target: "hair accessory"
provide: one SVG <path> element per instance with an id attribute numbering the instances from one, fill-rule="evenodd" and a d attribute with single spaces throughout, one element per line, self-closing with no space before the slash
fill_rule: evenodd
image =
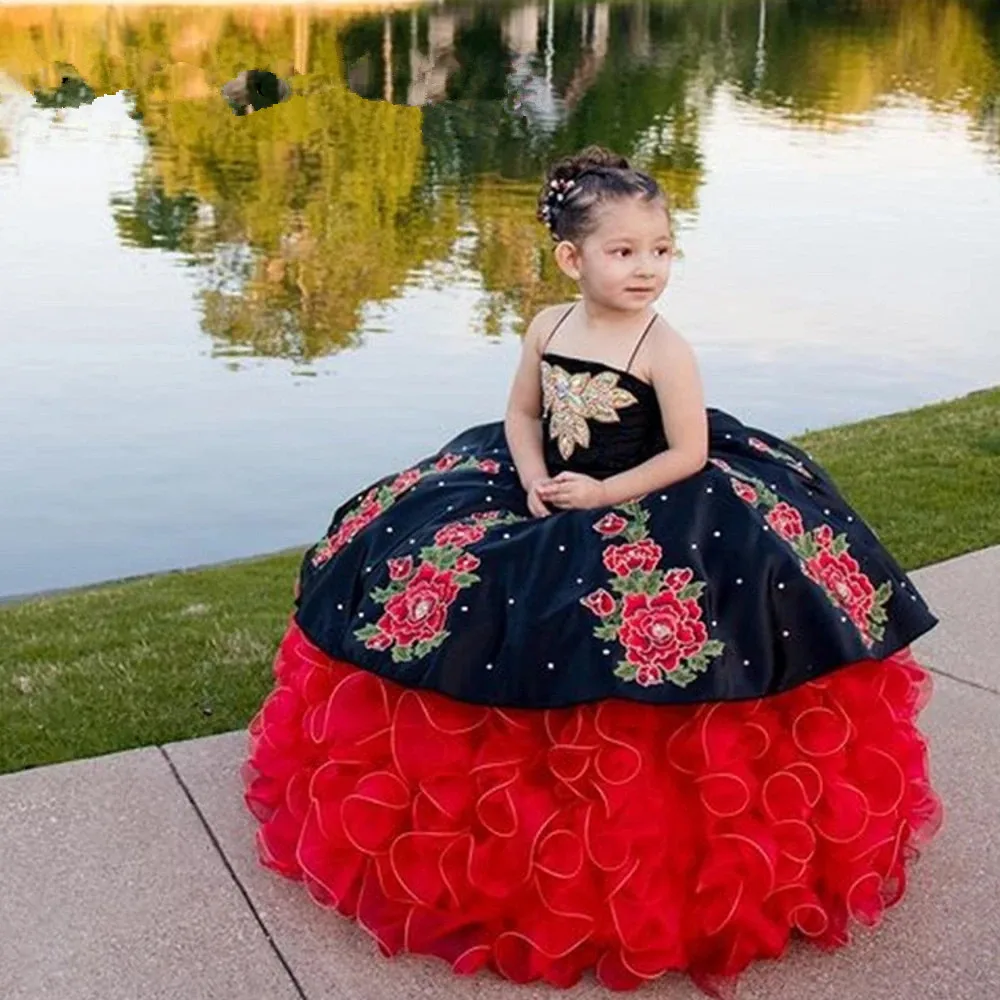
<path id="1" fill-rule="evenodd" d="M 541 209 L 541 215 L 554 238 L 555 234 L 553 228 L 553 211 L 560 208 L 562 203 L 576 185 L 575 179 L 557 178 L 550 181 L 549 188 L 543 205 Z"/>

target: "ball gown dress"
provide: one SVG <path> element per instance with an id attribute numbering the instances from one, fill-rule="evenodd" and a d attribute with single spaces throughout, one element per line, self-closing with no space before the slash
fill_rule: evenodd
<path id="1" fill-rule="evenodd" d="M 717 994 L 755 959 L 780 957 L 794 937 L 831 949 L 847 943 L 855 925 L 874 925 L 903 894 L 909 865 L 940 824 L 942 808 L 930 782 L 926 741 L 915 723 L 930 694 L 930 676 L 908 647 L 937 621 L 908 577 L 820 466 L 798 447 L 709 408 L 710 458 L 700 472 L 669 487 L 611 507 L 531 516 L 499 421 L 468 428 L 432 455 L 387 475 L 338 507 L 327 532 L 303 557 L 293 612 L 274 661 L 274 686 L 250 724 L 244 783 L 261 862 L 366 929 L 385 956 L 405 952 L 437 956 L 465 975 L 487 968 L 510 980 L 570 987 L 591 971 L 608 988 L 629 990 L 671 971 L 686 972 L 705 992 Z M 546 343 L 541 366 L 544 454 L 550 475 L 568 468 L 604 479 L 667 448 L 655 390 L 629 370 L 551 352 Z"/>

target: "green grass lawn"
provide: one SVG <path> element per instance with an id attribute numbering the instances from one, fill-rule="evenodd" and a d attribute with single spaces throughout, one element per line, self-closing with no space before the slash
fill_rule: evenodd
<path id="1" fill-rule="evenodd" d="M 150 577 L 32 601 L 0 609 L 0 773 L 66 760 L 244 728 L 269 688 L 272 656 L 291 611 L 292 585 L 301 553 L 296 551 L 215 568 Z M 1000 542 L 1000 392 L 997 388 L 919 410 L 809 434 L 795 440 L 829 470 L 849 499 L 907 570 Z"/>

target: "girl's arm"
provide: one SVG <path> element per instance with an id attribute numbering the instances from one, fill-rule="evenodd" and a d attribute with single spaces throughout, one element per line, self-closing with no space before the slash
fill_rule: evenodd
<path id="1" fill-rule="evenodd" d="M 708 424 L 701 379 L 694 353 L 689 344 L 672 328 L 656 330 L 657 336 L 649 338 L 651 378 L 660 407 L 668 448 L 640 465 L 604 480 L 604 505 L 612 506 L 682 481 L 702 470 L 708 459 Z"/>
<path id="2" fill-rule="evenodd" d="M 520 362 L 512 383 L 504 423 L 507 442 L 522 485 L 527 492 L 534 480 L 550 478 L 544 460 L 541 422 L 542 400 L 540 368 L 543 336 L 552 328 L 559 311 L 557 307 L 550 307 L 541 311 L 532 319 L 524 336 Z"/>

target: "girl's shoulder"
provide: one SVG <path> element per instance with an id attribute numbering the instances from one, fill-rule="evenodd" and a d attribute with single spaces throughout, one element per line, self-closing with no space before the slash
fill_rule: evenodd
<path id="1" fill-rule="evenodd" d="M 647 381 L 654 383 L 679 366 L 689 365 L 694 357 L 694 351 L 690 343 L 662 314 L 658 314 L 655 321 L 641 344 L 634 360 L 636 373 Z"/>
<path id="2" fill-rule="evenodd" d="M 575 303 L 571 302 L 564 302 L 543 307 L 530 319 L 525 335 L 525 341 L 533 345 L 539 357 L 544 349 L 544 342 L 560 320 L 571 309 Z"/>
<path id="3" fill-rule="evenodd" d="M 677 353 L 688 353 L 693 349 L 689 340 L 659 312 L 649 332 L 648 343 L 652 354 L 662 357 Z"/>

